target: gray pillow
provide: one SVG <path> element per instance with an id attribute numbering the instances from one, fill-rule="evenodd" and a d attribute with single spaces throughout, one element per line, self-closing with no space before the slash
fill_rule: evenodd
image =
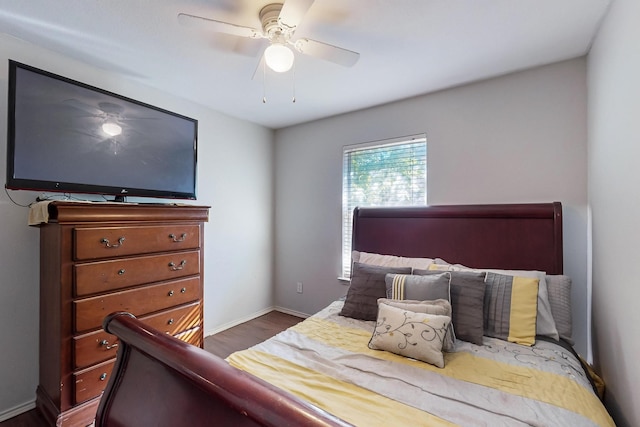
<path id="1" fill-rule="evenodd" d="M 572 319 L 571 296 L 571 278 L 565 275 L 547 275 L 546 278 L 549 301 L 551 307 L 551 311 L 560 337 L 568 342 L 572 345 L 574 344 L 572 337 Z"/>
<path id="2" fill-rule="evenodd" d="M 549 337 L 555 340 L 559 340 L 559 334 L 551 311 L 546 281 L 546 273 L 542 271 L 533 270 L 509 270 L 485 268 L 483 269 L 470 268 L 460 264 L 456 264 L 452 265 L 437 257 L 434 265 L 438 266 L 440 271 L 450 271 L 454 270 L 459 271 L 463 270 L 470 271 L 483 271 L 510 276 L 528 278 L 538 278 L 539 282 L 538 291 L 536 330 L 537 335 Z"/>
<path id="3" fill-rule="evenodd" d="M 450 288 L 452 312 L 452 321 L 456 338 L 482 346 L 482 338 L 484 334 L 484 316 L 485 272 L 457 271 L 450 271 L 451 277 Z M 428 275 L 439 274 L 439 271 L 425 270 L 414 269 L 413 274 L 418 275 Z"/>
<path id="4" fill-rule="evenodd" d="M 411 267 L 401 268 L 395 268 L 375 266 L 354 262 L 350 286 L 348 290 L 344 305 L 339 315 L 356 319 L 373 321 L 377 319 L 378 309 L 377 299 L 386 297 L 385 276 L 389 273 L 409 274 L 411 271 Z"/>
<path id="5" fill-rule="evenodd" d="M 386 287 L 386 297 L 390 299 L 403 300 L 416 300 L 420 301 L 442 299 L 450 301 L 450 279 L 451 277 L 449 272 L 439 272 L 439 274 L 426 276 L 399 274 L 387 274 L 385 279 Z"/>
<path id="6" fill-rule="evenodd" d="M 535 344 L 539 279 L 535 278 L 504 275 L 488 272 L 485 281 L 486 288 L 484 314 L 485 312 L 484 332 L 486 336 L 494 337 L 507 341 L 530 346 Z"/>

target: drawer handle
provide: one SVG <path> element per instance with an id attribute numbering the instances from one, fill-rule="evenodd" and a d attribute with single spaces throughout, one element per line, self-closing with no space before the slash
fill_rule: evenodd
<path id="1" fill-rule="evenodd" d="M 118 343 L 115 343 L 111 345 L 109 343 L 107 340 L 103 340 L 98 343 L 102 346 L 104 346 L 106 350 L 110 350 L 118 347 Z"/>
<path id="2" fill-rule="evenodd" d="M 100 376 L 100 381 L 105 381 L 107 377 L 107 373 L 102 373 Z"/>
<path id="3" fill-rule="evenodd" d="M 173 262 L 170 262 L 168 265 L 172 271 L 175 271 L 182 270 L 186 264 L 186 260 L 182 260 L 179 265 L 177 265 Z"/>
<path id="4" fill-rule="evenodd" d="M 104 244 L 104 247 L 107 248 L 117 248 L 121 246 L 125 240 L 125 236 L 118 238 L 118 243 L 116 244 L 110 244 L 110 241 L 106 238 L 102 238 L 100 241 L 100 243 Z"/>
<path id="5" fill-rule="evenodd" d="M 174 295 L 174 291 L 172 290 L 171 289 L 168 293 L 169 298 L 170 297 Z"/>
<path id="6" fill-rule="evenodd" d="M 167 323 L 169 324 L 167 325 L 172 325 L 174 323 L 174 319 L 172 318 L 170 319 L 169 319 Z"/>
<path id="7" fill-rule="evenodd" d="M 178 239 L 175 234 L 171 233 L 168 237 L 173 241 L 171 242 L 181 242 L 185 241 L 186 237 L 187 237 L 187 233 L 182 233 Z"/>
<path id="8" fill-rule="evenodd" d="M 186 287 L 182 287 L 184 288 L 181 288 L 180 292 L 182 293 L 186 293 Z"/>
<path id="9" fill-rule="evenodd" d="M 117 274 L 120 275 L 124 275 L 125 273 L 125 269 L 120 269 Z"/>

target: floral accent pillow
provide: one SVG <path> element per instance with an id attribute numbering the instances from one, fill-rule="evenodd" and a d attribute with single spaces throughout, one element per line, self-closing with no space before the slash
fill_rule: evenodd
<path id="1" fill-rule="evenodd" d="M 453 320 L 452 312 L 452 307 L 448 300 L 441 299 L 421 301 L 409 300 L 397 300 L 384 298 L 378 299 L 378 304 L 383 303 L 398 308 L 414 312 L 435 315 L 450 316 Z M 448 352 L 452 352 L 455 347 L 455 341 L 456 337 L 453 328 L 453 322 L 452 320 L 447 329 L 447 333 L 443 342 L 443 351 Z M 480 320 L 481 326 L 482 324 L 482 320 Z"/>
<path id="2" fill-rule="evenodd" d="M 423 361 L 440 368 L 444 367 L 444 357 L 442 351 L 443 344 L 451 318 L 447 316 L 418 313 L 391 306 L 381 302 L 378 308 L 378 315 L 374 331 L 368 345 L 371 349 L 388 351 L 403 356 Z"/>

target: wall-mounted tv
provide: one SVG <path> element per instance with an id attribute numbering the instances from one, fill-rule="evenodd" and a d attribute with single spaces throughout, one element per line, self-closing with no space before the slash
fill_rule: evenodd
<path id="1" fill-rule="evenodd" d="M 7 164 L 6 188 L 25 190 L 112 195 L 118 198 L 125 196 L 189 199 L 196 199 L 197 135 L 197 120 L 156 107 L 11 60 L 9 65 Z"/>

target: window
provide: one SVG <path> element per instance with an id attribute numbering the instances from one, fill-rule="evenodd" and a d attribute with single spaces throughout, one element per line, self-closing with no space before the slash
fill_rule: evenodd
<path id="1" fill-rule="evenodd" d="M 343 147 L 343 189 L 342 242 L 342 277 L 350 277 L 351 263 L 351 241 L 353 212 L 355 207 L 426 205 L 427 195 L 427 148 L 425 134 L 389 140 Z"/>

